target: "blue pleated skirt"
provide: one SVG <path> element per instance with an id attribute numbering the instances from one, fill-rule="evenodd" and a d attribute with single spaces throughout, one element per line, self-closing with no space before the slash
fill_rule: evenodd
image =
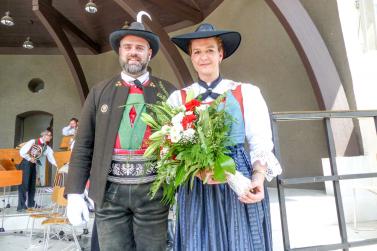
<path id="1" fill-rule="evenodd" d="M 178 190 L 177 207 L 177 217 L 176 232 L 174 244 L 174 250 L 179 251 L 258 251 L 272 250 L 271 224 L 270 220 L 269 201 L 267 190 L 265 187 L 265 199 L 259 203 L 245 204 L 240 202 L 237 195 L 231 189 L 228 184 L 210 185 L 203 184 L 201 180 L 195 178 L 192 190 L 189 185 L 183 186 Z M 242 144 L 231 148 L 231 152 L 230 156 L 235 160 L 238 171 L 242 172 L 245 176 L 250 177 L 251 175 L 250 161 Z"/>

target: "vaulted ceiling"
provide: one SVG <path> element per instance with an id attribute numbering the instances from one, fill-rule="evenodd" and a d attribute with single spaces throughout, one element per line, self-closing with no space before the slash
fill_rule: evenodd
<path id="1" fill-rule="evenodd" d="M 153 16 L 153 22 L 158 22 L 166 32 L 174 31 L 200 22 L 214 10 L 223 0 L 133 0 L 93 0 L 98 8 L 98 12 L 94 14 L 87 13 L 84 8 L 88 0 L 1 0 L 0 5 L 0 16 L 4 15 L 6 11 L 9 11 L 16 25 L 9 27 L 0 24 L 0 54 L 61 54 L 54 40 L 34 10 L 39 9 L 44 13 L 48 22 L 55 22 L 62 27 L 75 51 L 78 54 L 95 54 L 105 52 L 110 50 L 108 39 L 109 34 L 113 31 L 123 26 L 126 21 L 130 23 L 135 19 L 119 5 L 123 2 L 131 7 L 136 6 L 142 8 L 134 11 L 145 10 Z M 34 43 L 35 48 L 31 50 L 22 48 L 22 45 L 28 35 Z"/>
<path id="2" fill-rule="evenodd" d="M 94 15 L 85 11 L 85 6 L 89 0 L 1 0 L 0 13 L 9 12 L 15 23 L 13 26 L 0 25 L 0 54 L 63 54 L 75 82 L 82 104 L 90 91 L 83 71 L 77 56 L 79 54 L 99 54 L 110 50 L 108 39 L 110 33 L 124 26 L 126 22 L 131 23 L 135 20 L 138 12 L 143 10 L 150 14 L 152 21 L 144 17 L 143 22 L 146 28 L 159 35 L 161 43 L 161 52 L 163 53 L 181 85 L 192 82 L 192 78 L 189 71 L 177 49 L 170 41 L 168 33 L 200 22 L 214 10 L 224 0 L 93 0 L 99 10 Z M 34 49 L 26 49 L 21 46 L 28 36 L 34 44 Z"/>

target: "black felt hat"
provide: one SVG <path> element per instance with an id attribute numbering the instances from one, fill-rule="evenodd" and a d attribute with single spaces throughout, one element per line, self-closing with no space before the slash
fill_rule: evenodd
<path id="1" fill-rule="evenodd" d="M 155 34 L 152 32 L 145 30 L 145 28 L 143 24 L 139 22 L 133 22 L 128 28 L 124 27 L 111 33 L 109 37 L 110 43 L 114 51 L 118 54 L 121 39 L 126 36 L 128 35 L 132 35 L 137 36 L 143 38 L 147 40 L 152 50 L 152 54 L 151 57 L 153 58 L 157 53 L 159 49 L 160 41 L 159 37 Z"/>
<path id="2" fill-rule="evenodd" d="M 224 55 L 223 57 L 224 59 L 232 55 L 236 51 L 239 46 L 241 41 L 241 34 L 235 31 L 223 30 L 216 30 L 213 24 L 203 23 L 193 32 L 184 34 L 177 36 L 171 38 L 172 42 L 173 42 L 181 49 L 187 54 L 189 54 L 189 50 L 188 46 L 190 41 L 194 39 L 208 38 L 213 37 L 220 37 L 223 43 Z"/>

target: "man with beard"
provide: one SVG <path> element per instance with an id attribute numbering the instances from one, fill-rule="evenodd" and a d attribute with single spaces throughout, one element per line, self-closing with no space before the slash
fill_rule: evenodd
<path id="1" fill-rule="evenodd" d="M 100 250 L 166 250 L 168 206 L 161 204 L 162 191 L 151 200 L 149 193 L 150 187 L 156 176 L 156 171 L 153 164 L 154 160 L 143 157 L 151 130 L 140 118 L 142 113 L 146 111 L 146 104 L 157 102 L 159 92 L 163 94 L 165 90 L 170 93 L 175 89 L 170 83 L 149 75 L 147 68 L 150 59 L 156 55 L 159 48 L 159 39 L 157 35 L 145 29 L 142 23 L 138 21 L 132 23 L 130 27 L 117 30 L 110 34 L 110 42 L 112 47 L 119 56 L 119 60 L 122 70 L 119 75 L 94 87 L 89 94 L 83 108 L 75 144 L 72 154 L 65 192 L 68 198 L 67 214 L 70 222 L 74 225 L 79 225 L 89 220 L 88 211 L 83 194 L 86 182 L 90 177 L 89 197 L 95 201 L 95 214 Z"/>

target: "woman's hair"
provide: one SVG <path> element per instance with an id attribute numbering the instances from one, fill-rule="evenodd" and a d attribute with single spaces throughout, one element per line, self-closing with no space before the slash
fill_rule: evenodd
<path id="1" fill-rule="evenodd" d="M 214 38 L 217 44 L 219 51 L 223 50 L 224 51 L 222 39 L 219 37 L 211 37 Z M 192 51 L 191 45 L 192 41 L 191 39 L 188 44 L 188 47 L 189 55 L 191 55 Z"/>

